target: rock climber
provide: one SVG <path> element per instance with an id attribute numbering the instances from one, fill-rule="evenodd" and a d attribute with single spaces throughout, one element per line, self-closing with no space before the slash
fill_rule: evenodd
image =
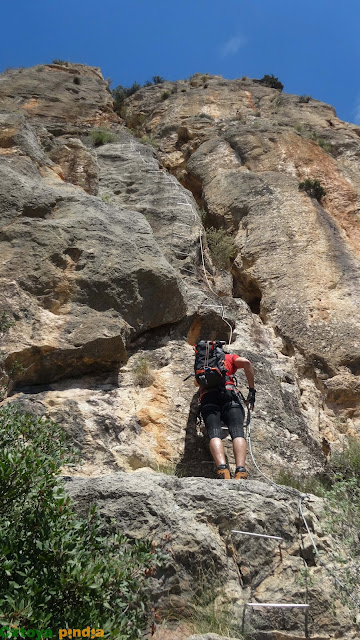
<path id="1" fill-rule="evenodd" d="M 221 421 L 227 426 L 231 437 L 236 466 L 235 475 L 235 480 L 247 479 L 247 471 L 245 467 L 246 453 L 246 443 L 243 426 L 245 412 L 236 388 L 234 376 L 238 369 L 244 369 L 249 388 L 246 403 L 252 411 L 255 403 L 254 372 L 251 362 L 247 359 L 231 353 L 225 353 L 224 361 L 226 372 L 225 385 L 208 389 L 203 387 L 195 379 L 195 385 L 200 387 L 199 408 L 208 433 L 210 450 L 216 465 L 218 479 L 231 479 L 230 471 L 226 461 L 222 438 Z"/>

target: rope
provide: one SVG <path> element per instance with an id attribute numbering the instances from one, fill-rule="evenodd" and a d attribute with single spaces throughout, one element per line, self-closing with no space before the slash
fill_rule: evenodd
<path id="1" fill-rule="evenodd" d="M 200 245 L 201 253 L 201 257 L 204 274 L 207 285 L 212 294 L 216 296 L 219 300 L 222 313 L 221 318 L 228 326 L 230 330 L 230 335 L 228 344 L 230 345 L 231 343 L 233 330 L 231 324 L 226 320 L 224 316 L 225 312 L 225 309 L 220 297 L 212 288 L 210 284 L 209 280 L 207 276 L 204 257 L 204 253 L 202 237 L 202 229 L 200 229 L 199 236 Z"/>

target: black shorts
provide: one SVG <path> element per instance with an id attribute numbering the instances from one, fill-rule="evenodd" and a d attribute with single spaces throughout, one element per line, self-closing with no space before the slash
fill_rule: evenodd
<path id="1" fill-rule="evenodd" d="M 244 432 L 243 425 L 245 413 L 244 409 L 237 397 L 236 392 L 229 390 L 220 390 L 216 389 L 211 391 L 206 392 L 201 399 L 200 404 L 200 411 L 204 421 L 208 434 L 209 439 L 216 437 L 221 439 L 222 435 L 221 421 L 228 427 L 231 438 L 244 437 Z"/>

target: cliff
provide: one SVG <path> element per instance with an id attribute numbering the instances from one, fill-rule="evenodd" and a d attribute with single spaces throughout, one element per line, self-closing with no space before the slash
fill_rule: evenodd
<path id="1" fill-rule="evenodd" d="M 152 588 L 159 605 L 178 608 L 191 596 L 193 580 L 215 573 L 227 599 L 231 616 L 239 621 L 246 601 L 309 601 L 312 609 L 306 622 L 313 638 L 357 638 L 359 631 L 351 608 L 339 600 L 332 578 L 314 557 L 310 536 L 298 514 L 297 498 L 265 483 L 250 458 L 248 483 L 215 483 L 206 439 L 196 426 L 196 399 L 192 380 L 183 381 L 193 368 L 193 345 L 198 338 L 231 340 L 231 350 L 249 358 L 255 366 L 257 399 L 252 425 L 253 450 L 262 471 L 274 478 L 282 471 L 294 471 L 301 478 L 323 472 L 332 454 L 343 447 L 349 436 L 360 438 L 359 245 L 360 129 L 338 119 L 332 107 L 313 99 L 284 94 L 250 79 L 226 80 L 218 76 L 196 74 L 189 80 L 144 87 L 124 102 L 120 116 L 114 112 L 111 93 L 99 69 L 74 64 L 5 71 L 0 77 L 0 202 L 1 222 L 0 309 L 3 313 L 2 349 L 3 402 L 17 402 L 34 412 L 48 415 L 63 425 L 82 452 L 83 465 L 64 473 L 74 477 L 67 485 L 81 506 L 95 500 L 105 518 L 115 516 L 121 530 L 134 537 L 172 538 L 172 560 Z M 304 637 L 304 611 L 292 611 L 286 616 L 257 611 L 251 616 L 256 640 Z M 306 502 L 306 516 L 317 544 L 333 571 L 340 569 L 336 559 L 337 538 L 327 531 L 320 498 Z M 206 230 L 225 229 L 235 248 L 227 270 L 217 267 L 206 243 Z M 233 528 L 279 535 L 286 541 L 282 552 L 271 542 L 248 540 L 230 533 Z M 318 180 L 327 193 L 319 201 L 298 188 L 305 179 Z M 311 574 L 312 586 L 298 581 L 304 567 Z M 175 624 L 179 640 L 192 632 Z M 98 146 L 99 128 L 108 135 L 108 142 Z M 177 470 L 183 479 L 153 472 Z"/>

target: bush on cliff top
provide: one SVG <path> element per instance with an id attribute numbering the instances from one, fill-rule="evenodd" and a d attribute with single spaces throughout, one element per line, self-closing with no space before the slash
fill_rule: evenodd
<path id="1" fill-rule="evenodd" d="M 74 455 L 66 444 L 64 432 L 52 421 L 22 413 L 12 404 L 0 408 L 0 625 L 11 628 L 56 629 L 70 627 L 80 628 L 91 627 L 104 629 L 106 637 L 124 640 L 137 640 L 146 625 L 148 596 L 146 592 L 146 575 L 152 572 L 159 559 L 147 541 L 133 544 L 120 534 L 106 539 L 101 530 L 99 517 L 93 508 L 86 520 L 77 516 L 71 499 L 65 494 L 58 477 L 61 466 L 74 459 Z"/>
<path id="2" fill-rule="evenodd" d="M 279 80 L 279 79 L 272 74 L 271 75 L 267 74 L 265 74 L 262 79 L 259 80 L 259 83 L 265 86 L 267 86 L 271 88 L 279 89 L 281 91 L 283 90 L 284 86 Z"/>
<path id="3" fill-rule="evenodd" d="M 114 111 L 120 114 L 122 105 L 125 99 L 135 93 L 143 87 L 138 82 L 134 82 L 130 87 L 126 87 L 119 85 L 111 91 L 114 99 Z M 161 84 L 165 82 L 165 80 L 163 77 L 155 75 L 152 82 L 147 80 L 143 86 L 144 87 L 148 87 L 154 84 Z"/>

